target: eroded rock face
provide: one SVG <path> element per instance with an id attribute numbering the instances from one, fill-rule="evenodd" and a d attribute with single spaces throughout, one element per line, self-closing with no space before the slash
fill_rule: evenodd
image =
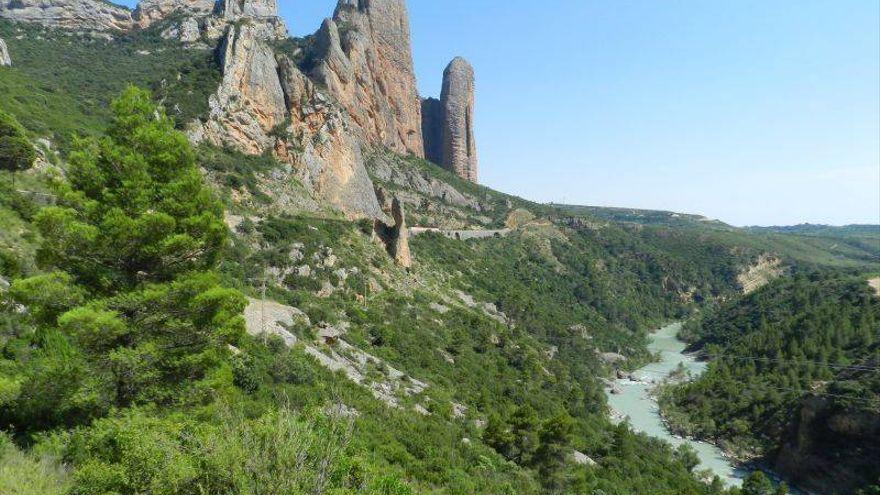
<path id="1" fill-rule="evenodd" d="M 12 61 L 9 53 L 8 48 L 4 40 L 0 37 L 0 67 L 8 67 L 12 65 Z"/>
<path id="2" fill-rule="evenodd" d="M 257 18 L 274 17 L 278 17 L 277 0 L 223 0 L 224 12 L 227 17 L 232 17 L 236 18 L 243 17 L 252 17 Z"/>
<path id="3" fill-rule="evenodd" d="M 366 171 L 359 143 L 348 131 L 344 115 L 286 56 L 277 57 L 266 38 L 267 34 L 259 23 L 245 23 L 238 26 L 230 26 L 224 44 L 223 81 L 217 93 L 211 97 L 209 118 L 207 122 L 192 129 L 190 135 L 195 142 L 206 141 L 216 145 L 229 146 L 248 154 L 261 154 L 270 150 L 281 161 L 291 166 L 290 173 L 300 181 L 319 199 L 339 209 L 350 216 L 376 218 L 382 216 L 370 179 Z"/>
<path id="4" fill-rule="evenodd" d="M 54 27 L 92 31 L 120 31 L 130 29 L 133 25 L 132 14 L 128 9 L 100 0 L 0 0 L 0 18 L 39 24 L 50 27 Z"/>
<path id="5" fill-rule="evenodd" d="M 742 270 L 737 276 L 737 282 L 742 292 L 747 295 L 756 291 L 784 273 L 783 261 L 779 258 L 773 255 L 765 253 L 760 256 L 756 262 Z"/>
<path id="6" fill-rule="evenodd" d="M 341 112 L 292 61 L 282 56 L 279 60 L 280 76 L 286 100 L 289 125 L 276 144 L 276 155 L 296 168 L 302 181 L 321 199 L 328 202 L 350 216 L 376 218 L 382 215 L 372 184 L 364 164 L 364 160 L 359 143 L 349 131 L 345 118 Z"/>
<path id="7" fill-rule="evenodd" d="M 421 107 L 414 74 L 410 38 L 408 14 L 403 0 L 340 0 L 332 20 L 326 20 L 317 34 L 317 64 L 310 75 L 329 88 L 330 92 L 349 114 L 358 136 L 364 143 L 377 147 L 385 147 L 400 153 L 410 153 L 422 157 L 424 153 L 421 131 Z"/>
<path id="8" fill-rule="evenodd" d="M 391 204 L 390 213 L 395 224 L 389 225 L 381 220 L 376 220 L 375 225 L 375 230 L 385 245 L 386 249 L 397 265 L 407 268 L 412 267 L 412 258 L 409 246 L 409 229 L 406 222 L 404 207 L 400 199 L 394 197 Z M 380 187 L 376 187 L 376 195 L 380 200 L 384 205 L 387 197 L 386 191 Z"/>
<path id="9" fill-rule="evenodd" d="M 443 106 L 441 101 L 435 98 L 427 98 L 422 100 L 422 130 L 426 159 L 438 165 L 442 164 L 443 156 L 443 140 L 444 118 Z"/>
<path id="10" fill-rule="evenodd" d="M 269 135 L 274 128 L 285 121 L 287 114 L 285 98 L 278 75 L 278 65 L 273 51 L 263 38 L 258 27 L 250 24 L 244 24 L 239 27 L 230 26 L 223 48 L 223 80 L 217 93 L 210 98 L 210 113 L 207 123 L 193 135 L 196 141 L 206 140 L 217 145 L 231 146 L 249 154 L 259 154 L 274 147 L 275 139 Z"/>
<path id="11" fill-rule="evenodd" d="M 156 22 L 163 20 L 172 14 L 183 14 L 191 16 L 206 16 L 211 14 L 215 11 L 216 4 L 215 0 L 142 0 L 139 4 L 133 15 L 134 19 L 140 27 L 145 28 Z"/>
<path id="12" fill-rule="evenodd" d="M 408 229 L 405 218 L 405 214 L 402 203 L 396 198 L 392 202 L 392 216 L 395 222 L 394 231 L 396 235 L 392 248 L 393 250 L 392 254 L 397 264 L 401 266 L 409 268 L 412 264 L 412 260 L 408 242 Z"/>
<path id="13" fill-rule="evenodd" d="M 471 65 L 462 58 L 458 57 L 451 62 L 445 71 L 441 99 L 443 110 L 442 165 L 454 172 L 461 177 L 472 182 L 478 182 L 478 163 L 473 128 L 474 102 L 474 71 Z"/>

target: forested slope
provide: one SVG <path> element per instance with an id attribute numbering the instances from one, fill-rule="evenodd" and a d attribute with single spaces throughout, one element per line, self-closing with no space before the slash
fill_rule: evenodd
<path id="1" fill-rule="evenodd" d="M 36 171 L 0 176 L 0 268 L 3 323 L 0 333 L 0 490 L 32 494 L 158 493 L 581 494 L 719 494 L 726 489 L 697 479 L 691 455 L 609 422 L 601 379 L 651 360 L 645 345 L 649 329 L 741 297 L 738 276 L 769 254 L 784 260 L 784 271 L 798 263 L 863 267 L 873 260 L 861 250 L 836 251 L 779 233 L 769 243 L 740 230 L 715 234 L 683 224 L 642 225 L 581 211 L 563 212 L 468 183 L 422 160 L 373 149 L 368 169 L 375 184 L 402 199 L 410 225 L 511 230 L 509 235 L 464 242 L 432 233 L 410 239 L 414 265 L 409 270 L 393 264 L 371 220 L 353 221 L 311 195 L 272 158 L 205 146 L 193 150 L 176 129 L 205 113 L 219 76 L 213 51 L 184 48 L 157 35 L 163 25 L 110 40 L 0 22 L 0 35 L 8 41 L 16 63 L 0 75 L 0 109 L 18 117 L 40 154 Z M 112 109 L 110 103 L 130 82 L 153 89 L 152 97 L 131 88 Z M 281 326 L 266 313 L 267 306 L 291 318 Z"/>
<path id="2" fill-rule="evenodd" d="M 797 482 L 826 493 L 851 493 L 880 484 L 878 465 L 880 436 L 880 299 L 862 276 L 815 271 L 780 279 L 742 300 L 732 302 L 686 325 L 681 334 L 710 361 L 709 371 L 693 382 L 665 389 L 662 400 L 665 415 L 682 433 L 719 441 L 741 454 L 762 456 Z"/>

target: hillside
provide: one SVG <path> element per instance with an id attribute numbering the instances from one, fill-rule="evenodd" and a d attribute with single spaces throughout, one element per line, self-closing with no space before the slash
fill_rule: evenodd
<path id="1" fill-rule="evenodd" d="M 760 456 L 797 483 L 823 493 L 850 493 L 876 486 L 880 473 L 877 469 L 880 396 L 878 376 L 880 325 L 880 300 L 863 278 L 827 273 L 799 273 L 795 277 L 778 280 L 742 300 L 725 305 L 686 325 L 681 334 L 711 360 L 708 372 L 692 382 L 664 389 L 662 403 L 667 418 L 681 433 L 723 441 L 728 448 L 746 456 Z"/>
<path id="2" fill-rule="evenodd" d="M 609 421 L 604 379 L 648 363 L 647 332 L 669 321 L 722 313 L 791 282 L 788 275 L 812 268 L 859 275 L 876 269 L 880 254 L 867 233 L 799 232 L 748 230 L 678 214 L 541 205 L 480 186 L 469 114 L 473 109 L 473 70 L 457 59 L 444 76 L 444 94 L 431 105 L 436 126 L 426 126 L 414 83 L 405 3 L 399 0 L 343 1 L 313 37 L 289 38 L 274 1 L 147 0 L 135 12 L 94 0 L 46 0 L 64 14 L 41 20 L 28 2 L 0 6 L 0 38 L 8 44 L 12 67 L 0 67 L 0 111 L 21 122 L 38 155 L 34 169 L 0 178 L 0 334 L 0 493 L 43 494 L 363 493 L 374 494 L 739 494 L 699 472 L 691 454 Z"/>

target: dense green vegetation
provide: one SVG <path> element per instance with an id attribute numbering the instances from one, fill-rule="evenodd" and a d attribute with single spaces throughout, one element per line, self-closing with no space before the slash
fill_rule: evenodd
<path id="1" fill-rule="evenodd" d="M 245 299 L 237 291 L 223 287 L 212 272 L 227 237 L 220 206 L 203 183 L 187 140 L 141 90 L 130 89 L 113 105 L 115 116 L 105 138 L 82 141 L 71 156 L 67 181 L 57 183 L 59 203 L 41 210 L 32 221 L 43 236 L 37 258 L 44 273 L 14 281 L 2 308 L 4 320 L 0 385 L 0 420 L 23 443 L 37 442 L 34 452 L 48 452 L 41 462 L 19 452 L 3 437 L 0 483 L 7 485 L 17 479 L 14 493 L 260 493 L 313 493 L 331 489 L 339 493 L 407 493 L 395 478 L 380 475 L 354 457 L 349 445 L 350 431 L 342 424 L 316 416 L 306 418 L 282 409 L 246 414 L 240 399 L 240 380 L 231 346 L 247 346 L 241 314 Z M 72 463 L 74 470 L 69 476 L 50 459 Z M 15 310 L 18 303 L 28 311 Z"/>
<path id="2" fill-rule="evenodd" d="M 876 431 L 859 425 L 880 422 L 880 300 L 861 277 L 838 273 L 812 272 L 778 280 L 744 299 L 731 302 L 685 325 L 681 334 L 711 360 L 708 371 L 695 381 L 683 385 L 667 387 L 660 397 L 665 416 L 684 434 L 724 441 L 729 448 L 745 454 L 767 456 L 772 460 L 787 442 L 797 442 L 798 419 L 806 406 L 821 416 L 850 422 L 850 428 L 834 431 L 833 423 L 827 434 L 815 426 L 809 434 L 815 436 L 813 450 L 842 467 L 849 467 L 855 480 L 838 479 L 838 490 L 861 488 L 880 482 L 877 460 L 880 441 Z"/>
<path id="3" fill-rule="evenodd" d="M 175 42 L 162 39 L 159 34 L 168 26 L 166 22 L 159 23 L 146 30 L 138 30 L 109 40 L 89 35 L 0 20 L 0 37 L 7 42 L 14 63 L 13 67 L 4 69 L 0 82 L 0 108 L 14 115 L 34 134 L 51 139 L 59 148 L 68 149 L 75 135 L 84 132 L 96 134 L 101 132 L 111 116 L 110 101 L 130 83 L 149 88 L 166 107 L 180 126 L 206 113 L 209 95 L 215 92 L 220 80 L 220 69 L 213 51 L 209 49 L 188 49 Z"/>
<path id="4" fill-rule="evenodd" d="M 14 187 L 15 173 L 30 169 L 36 159 L 36 150 L 27 138 L 25 130 L 13 116 L 0 111 L 0 169 L 10 173 L 12 177 L 12 186 Z"/>
<path id="5" fill-rule="evenodd" d="M 416 264 L 410 271 L 396 267 L 373 237 L 372 223 L 343 221 L 340 214 L 305 215 L 275 210 L 265 180 L 279 165 L 275 159 L 204 146 L 194 150 L 173 129 L 203 114 L 220 75 L 211 50 L 186 50 L 159 37 L 162 25 L 110 41 L 0 21 L 0 36 L 8 41 L 16 65 L 0 77 L 0 107 L 21 120 L 31 138 L 50 137 L 59 149 L 64 178 L 38 173 L 18 174 L 18 191 L 0 174 L 0 275 L 13 285 L 0 295 L 0 428 L 0 493 L 44 494 L 361 493 L 660 495 L 737 493 L 698 479 L 693 455 L 609 422 L 600 379 L 620 367 L 631 369 L 650 360 L 645 346 L 648 329 L 738 299 L 736 275 L 766 251 L 803 264 L 863 266 L 878 259 L 869 242 L 832 247 L 833 237 L 751 232 L 669 214 L 617 218 L 572 206 L 564 211 L 490 191 L 416 158 L 392 157 L 416 172 L 478 200 L 478 209 L 438 199 L 471 224 L 503 228 L 515 213 L 521 217 L 510 237 L 464 242 L 427 234 L 411 242 Z M 289 348 L 277 337 L 247 335 L 241 315 L 247 296 L 260 297 L 265 283 L 266 298 L 301 309 L 312 323 L 287 328 L 301 342 Z M 361 386 L 319 364 L 306 345 L 327 354 L 347 352 L 315 338 L 326 325 L 345 329 L 345 342 L 370 354 Z M 425 381 L 424 392 L 395 394 L 396 407 L 376 398 L 369 387 L 389 381 L 391 366 L 405 373 L 400 382 Z M 131 88 L 112 106 L 111 97 L 133 82 L 150 88 L 171 115 L 156 110 L 145 94 Z M 427 221 L 438 215 L 429 202 L 409 215 Z M 221 220 L 225 210 L 240 217 L 231 234 Z M 742 493 L 769 495 L 760 479 Z M 588 455 L 595 465 L 573 463 L 574 449 Z M 620 353 L 627 361 L 614 364 L 601 353 Z M 859 362 L 846 347 L 841 362 Z M 376 181 L 393 193 L 401 186 Z M 214 185 L 210 192 L 198 170 Z"/>
<path id="6" fill-rule="evenodd" d="M 755 228 L 736 228 L 716 220 L 710 220 L 700 216 L 661 211 L 575 206 L 556 206 L 561 213 L 578 217 L 592 217 L 595 221 L 619 223 L 632 226 L 649 233 L 662 233 L 673 229 L 679 235 L 688 235 L 720 247 L 725 246 L 731 249 L 749 248 L 778 255 L 790 263 L 805 265 L 874 268 L 880 263 L 880 225 L 871 225 L 842 227 L 810 226 Z"/>

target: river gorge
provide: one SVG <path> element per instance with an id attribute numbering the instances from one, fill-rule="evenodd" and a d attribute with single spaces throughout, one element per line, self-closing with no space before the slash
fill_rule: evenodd
<path id="1" fill-rule="evenodd" d="M 682 323 L 675 323 L 661 328 L 650 336 L 649 351 L 660 356 L 660 361 L 648 365 L 632 373 L 631 378 L 615 379 L 613 388 L 608 391 L 609 406 L 616 421 L 621 421 L 627 418 L 635 430 L 666 441 L 675 446 L 688 443 L 696 452 L 701 462 L 697 469 L 709 469 L 729 485 L 740 485 L 746 472 L 737 468 L 735 464 L 724 456 L 722 451 L 714 445 L 685 438 L 673 434 L 666 427 L 660 415 L 657 403 L 651 391 L 656 385 L 681 365 L 689 372 L 695 375 L 702 373 L 706 367 L 706 363 L 698 361 L 684 353 L 686 345 L 676 337 Z"/>

